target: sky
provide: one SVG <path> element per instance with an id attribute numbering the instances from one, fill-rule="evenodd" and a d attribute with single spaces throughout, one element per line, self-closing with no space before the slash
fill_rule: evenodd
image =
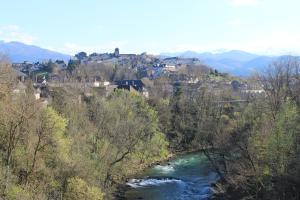
<path id="1" fill-rule="evenodd" d="M 284 53 L 295 54 L 300 54 L 300 0 L 294 0 L 0 0 L 1 9 L 0 16 L 0 40 L 9 41 L 18 41 L 69 54 L 74 54 L 80 51 L 85 51 L 89 53 L 98 52 L 112 52 L 115 47 L 120 47 L 120 53 L 140 53 L 145 52 L 155 54 L 166 52 L 181 52 L 186 50 L 201 52 L 217 52 L 236 49 L 263 54 L 280 54 Z"/>

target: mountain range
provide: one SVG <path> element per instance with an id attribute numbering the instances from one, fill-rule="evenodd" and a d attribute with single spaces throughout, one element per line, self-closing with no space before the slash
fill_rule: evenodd
<path id="1" fill-rule="evenodd" d="M 226 51 L 218 53 L 212 53 L 208 52 L 200 53 L 192 51 L 188 51 L 176 53 L 162 53 L 161 56 L 166 57 L 172 57 L 193 58 L 197 58 L 201 60 L 205 64 L 209 66 L 222 72 L 227 72 L 239 76 L 247 76 L 255 72 L 260 72 L 264 70 L 269 64 L 279 58 L 279 56 L 267 56 L 259 55 L 243 51 L 237 50 L 233 50 L 229 51 Z"/>
<path id="2" fill-rule="evenodd" d="M 28 45 L 20 42 L 8 42 L 0 41 L 0 53 L 3 54 L 9 58 L 11 62 L 23 62 L 25 61 L 34 62 L 52 59 L 53 60 L 62 60 L 67 61 L 72 57 L 69 55 L 49 50 L 32 45 Z"/>

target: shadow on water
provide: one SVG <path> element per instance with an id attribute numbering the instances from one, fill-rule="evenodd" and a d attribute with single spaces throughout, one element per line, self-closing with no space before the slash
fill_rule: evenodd
<path id="1" fill-rule="evenodd" d="M 137 199 L 150 200 L 180 200 L 189 199 L 194 200 L 208 199 L 213 194 L 210 185 L 215 182 L 218 178 L 217 174 L 213 172 L 205 156 L 201 153 L 192 153 L 194 154 L 183 155 L 176 158 L 164 165 L 157 165 L 150 168 L 134 179 L 129 180 L 127 184 L 129 188 L 125 193 L 125 198 L 129 200 Z"/>

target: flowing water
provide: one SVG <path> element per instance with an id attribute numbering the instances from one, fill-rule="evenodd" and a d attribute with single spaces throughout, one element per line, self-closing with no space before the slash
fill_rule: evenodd
<path id="1" fill-rule="evenodd" d="M 211 184 L 215 182 L 218 178 L 217 174 L 213 172 L 205 156 L 199 152 L 191 154 L 180 156 L 170 161 L 164 165 L 157 165 L 148 169 L 136 178 L 128 181 L 127 184 L 129 188 L 125 193 L 126 199 L 131 200 L 135 199 L 152 200 L 195 200 L 208 199 L 213 193 L 210 187 Z"/>

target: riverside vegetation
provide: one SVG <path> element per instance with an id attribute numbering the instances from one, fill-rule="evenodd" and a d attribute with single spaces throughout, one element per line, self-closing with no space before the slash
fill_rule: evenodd
<path id="1" fill-rule="evenodd" d="M 76 92 L 65 89 L 54 89 L 52 93 L 52 102 L 46 107 L 41 105 L 34 99 L 32 86 L 29 82 L 26 91 L 17 95 L 12 91 L 16 80 L 10 64 L 2 61 L 0 75 L 0 170 L 0 198 L 5 199 L 99 199 L 110 198 L 117 183 L 121 182 L 129 175 L 154 162 L 166 159 L 171 152 L 194 150 L 202 150 L 221 179 L 215 186 L 216 193 L 215 198 L 238 199 L 299 199 L 300 183 L 300 117 L 299 113 L 300 103 L 300 88 L 299 63 L 297 59 L 288 57 L 271 64 L 267 72 L 253 77 L 256 82 L 263 85 L 265 95 L 249 96 L 244 103 L 230 103 L 230 100 L 239 98 L 229 89 L 217 93 L 205 87 L 193 91 L 187 86 L 178 86 L 172 95 L 153 95 L 147 100 L 139 94 L 118 90 L 105 97 L 96 94 L 81 101 L 75 96 Z M 159 94 L 159 85 L 156 93 L 153 87 L 153 94 Z"/>

